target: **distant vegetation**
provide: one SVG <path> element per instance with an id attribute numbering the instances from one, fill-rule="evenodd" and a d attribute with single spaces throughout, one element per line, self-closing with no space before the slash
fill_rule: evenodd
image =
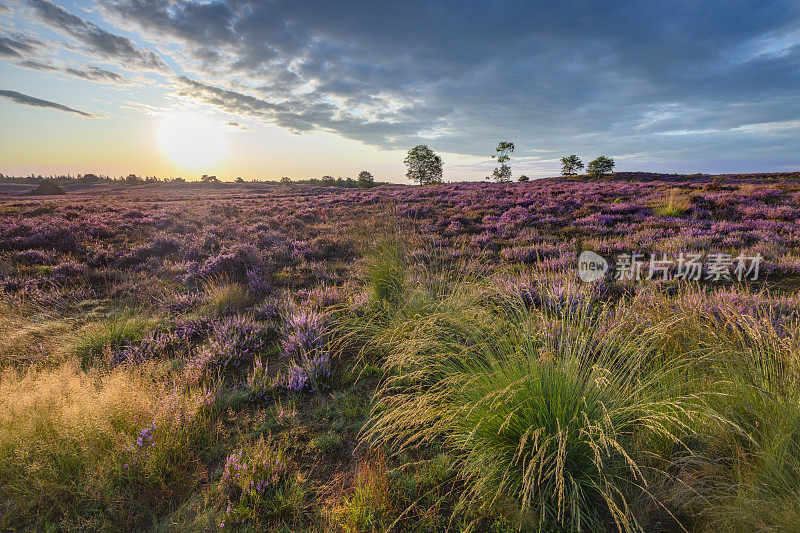
<path id="1" fill-rule="evenodd" d="M 48 180 L 40 183 L 37 187 L 27 194 L 34 196 L 43 195 L 62 195 L 66 192 L 58 185 L 52 181 Z"/>
<path id="2" fill-rule="evenodd" d="M 574 154 L 561 158 L 562 168 L 562 175 L 567 176 L 573 176 L 578 174 L 580 170 L 584 168 L 584 165 L 578 156 Z"/>
<path id="3" fill-rule="evenodd" d="M 596 177 L 612 172 L 615 165 L 614 159 L 604 156 L 600 156 L 588 164 L 586 168 L 589 175 Z"/>
<path id="4" fill-rule="evenodd" d="M 407 168 L 406 175 L 408 179 L 421 185 L 427 185 L 438 184 L 442 182 L 442 159 L 429 148 L 425 145 L 417 145 L 408 151 L 407 155 L 404 161 Z"/>
<path id="5" fill-rule="evenodd" d="M 491 157 L 499 163 L 499 166 L 494 169 L 492 176 L 489 176 L 496 182 L 507 182 L 511 181 L 511 167 L 507 164 L 511 157 L 510 156 L 514 151 L 515 147 L 513 142 L 505 141 L 500 141 L 496 149 L 496 153 Z"/>
<path id="6" fill-rule="evenodd" d="M 159 184 L 175 184 L 194 183 L 183 178 L 159 178 L 155 176 L 142 177 L 135 174 L 129 174 L 121 177 L 99 176 L 94 174 L 47 176 L 38 175 L 18 176 L 7 176 L 0 174 L 0 183 L 8 183 L 38 185 L 46 183 L 59 186 L 100 184 L 133 186 Z M 327 176 L 321 178 L 295 179 L 284 177 L 279 180 L 263 180 L 259 179 L 245 180 L 239 177 L 232 181 L 222 181 L 214 175 L 203 175 L 193 182 L 207 185 L 246 184 L 264 186 L 283 184 L 295 184 L 315 186 L 350 188 L 370 188 L 376 186 L 389 184 L 389 182 L 376 181 L 370 172 L 362 171 L 359 175 L 358 179 Z"/>

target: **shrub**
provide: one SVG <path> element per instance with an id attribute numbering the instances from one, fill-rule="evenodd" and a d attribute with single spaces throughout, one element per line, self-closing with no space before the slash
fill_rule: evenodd
<path id="1" fill-rule="evenodd" d="M 219 524 L 220 528 L 239 528 L 238 524 L 247 523 L 259 529 L 271 524 L 274 520 L 290 511 L 297 511 L 302 504 L 303 496 L 302 488 L 294 480 L 294 472 L 285 452 L 273 442 L 263 438 L 234 452 L 227 458 L 218 487 L 227 500 L 227 505 Z"/>
<path id="2" fill-rule="evenodd" d="M 265 326 L 246 317 L 235 316 L 215 321 L 211 330 L 208 343 L 202 347 L 194 357 L 187 362 L 186 369 L 187 375 L 194 381 L 201 380 L 215 374 L 221 374 L 231 369 L 235 369 L 246 363 L 253 362 L 264 354 L 268 347 L 271 335 L 271 330 Z"/>
<path id="3" fill-rule="evenodd" d="M 314 350 L 309 352 L 303 351 L 300 356 L 291 361 L 288 370 L 279 377 L 279 383 L 286 388 L 300 392 L 308 387 L 311 391 L 324 391 L 331 387 L 331 360 L 330 353 L 324 350 Z"/>
<path id="4" fill-rule="evenodd" d="M 42 195 L 62 195 L 66 194 L 64 190 L 57 184 L 51 181 L 44 181 L 35 188 L 27 194 L 37 196 Z"/>
<path id="5" fill-rule="evenodd" d="M 327 347 L 328 339 L 328 325 L 325 315 L 318 312 L 300 308 L 295 310 L 286 317 L 281 327 L 281 342 L 283 355 L 292 360 L 300 360 L 302 356 L 322 350 Z"/>

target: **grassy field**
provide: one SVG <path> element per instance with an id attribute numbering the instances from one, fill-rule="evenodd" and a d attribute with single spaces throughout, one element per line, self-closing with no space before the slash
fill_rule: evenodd
<path id="1" fill-rule="evenodd" d="M 550 179 L 517 184 L 458 184 L 349 190 L 307 187 L 187 186 L 85 187 L 57 197 L 30 197 L 15 188 L 0 197 L 0 530 L 84 531 L 459 531 L 800 531 L 800 181 L 794 176 L 657 176 L 634 174 L 601 179 Z M 696 280 L 674 260 L 655 275 L 615 276 L 634 251 L 646 260 L 696 254 L 703 260 Z M 611 264 L 605 276 L 588 284 L 578 278 L 578 256 L 592 250 Z M 759 270 L 738 279 L 735 268 L 739 257 L 760 257 Z M 731 260 L 724 272 L 710 266 L 723 257 Z"/>

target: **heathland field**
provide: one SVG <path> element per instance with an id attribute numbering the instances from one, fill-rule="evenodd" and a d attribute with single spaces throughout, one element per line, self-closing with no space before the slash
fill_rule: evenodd
<path id="1" fill-rule="evenodd" d="M 0 191 L 0 529 L 58 531 L 281 531 L 800 531 L 800 175 L 671 176 L 621 173 L 609 178 L 550 179 L 511 184 L 463 183 L 422 187 L 382 186 L 365 190 L 254 184 L 87 186 L 56 196 L 30 196 L 22 185 Z M 591 282 L 579 258 L 584 251 L 595 253 Z"/>

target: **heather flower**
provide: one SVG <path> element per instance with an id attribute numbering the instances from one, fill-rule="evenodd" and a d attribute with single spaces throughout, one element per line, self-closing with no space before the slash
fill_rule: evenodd
<path id="1" fill-rule="evenodd" d="M 278 379 L 278 384 L 286 388 L 299 392 L 307 388 L 312 391 L 322 391 L 328 389 L 331 383 L 331 362 L 329 352 L 322 350 L 315 350 L 310 352 L 304 352 L 296 359 L 292 361 L 289 367 Z"/>
<path id="2" fill-rule="evenodd" d="M 218 486 L 221 492 L 226 496 L 228 503 L 220 521 L 220 527 L 233 523 L 238 523 L 259 514 L 268 514 L 270 501 L 275 492 L 284 489 L 291 481 L 291 471 L 284 452 L 276 447 L 271 441 L 262 438 L 252 445 L 238 450 L 227 457 Z"/>
<path id="3" fill-rule="evenodd" d="M 256 358 L 251 372 L 248 376 L 245 385 L 252 398 L 264 399 L 272 392 L 272 383 L 269 378 L 267 372 L 267 365 L 263 362 L 261 358 Z"/>
<path id="4" fill-rule="evenodd" d="M 248 283 L 248 270 L 255 271 L 262 268 L 263 261 L 257 249 L 253 245 L 236 244 L 209 258 L 198 270 L 198 276 L 204 279 L 215 278 L 223 278 L 244 284 Z"/>
<path id="5" fill-rule="evenodd" d="M 282 312 L 282 307 L 279 301 L 272 298 L 268 298 L 253 308 L 251 312 L 254 317 L 258 320 L 266 321 L 271 324 L 278 324 L 281 322 Z"/>
<path id="6" fill-rule="evenodd" d="M 297 411 L 293 403 L 285 407 L 279 400 L 274 409 L 274 414 L 276 422 L 280 425 L 284 426 L 288 426 L 296 421 Z"/>
<path id="7" fill-rule="evenodd" d="M 324 315 L 317 312 L 299 308 L 287 316 L 281 328 L 281 343 L 284 355 L 289 358 L 296 359 L 302 354 L 323 348 L 327 343 L 328 329 Z"/>
<path id="8" fill-rule="evenodd" d="M 220 372 L 241 366 L 245 362 L 252 361 L 266 351 L 270 336 L 270 330 L 265 326 L 246 317 L 234 316 L 215 321 L 211 330 L 209 341 L 187 364 L 186 368 L 188 375 L 195 379 L 201 379 L 211 372 Z"/>

